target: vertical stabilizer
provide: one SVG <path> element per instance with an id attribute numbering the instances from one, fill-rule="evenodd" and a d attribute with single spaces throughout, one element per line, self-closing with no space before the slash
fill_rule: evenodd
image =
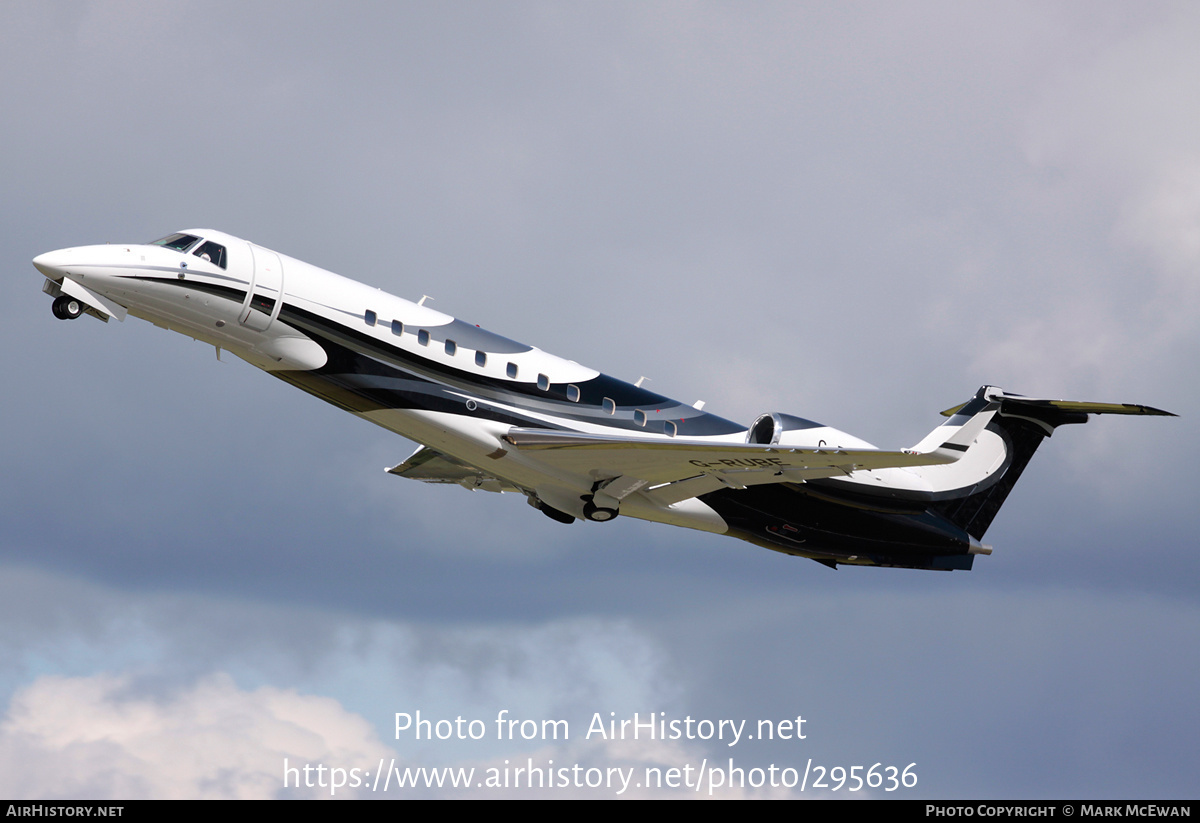
<path id="1" fill-rule="evenodd" d="M 935 445 L 938 432 L 949 428 L 954 433 L 968 429 L 979 415 L 988 415 L 990 419 L 964 455 L 960 465 L 949 471 L 936 467 L 920 470 L 921 474 L 934 481 L 955 478 L 957 489 L 942 488 L 936 492 L 935 510 L 976 538 L 982 537 L 1044 438 L 1049 437 L 1058 426 L 1085 423 L 1091 414 L 1174 415 L 1148 406 L 1029 398 L 1005 392 L 997 387 L 983 385 L 971 400 L 959 407 L 943 412 L 950 420 L 924 440 L 918 447 Z M 961 438 L 942 436 L 948 445 Z M 973 470 L 973 477 L 963 474 Z"/>

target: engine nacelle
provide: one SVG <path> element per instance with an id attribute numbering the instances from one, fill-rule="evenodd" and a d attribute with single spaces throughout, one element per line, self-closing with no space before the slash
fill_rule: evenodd
<path id="1" fill-rule="evenodd" d="M 767 413 L 759 416 L 749 428 L 747 436 L 747 442 L 752 444 L 769 445 L 791 445 L 792 438 L 784 436 L 789 433 L 814 428 L 824 428 L 821 424 L 792 415 L 780 413 Z"/>
<path id="2" fill-rule="evenodd" d="M 814 449 L 825 448 L 873 448 L 870 444 L 844 432 L 804 418 L 784 413 L 768 413 L 759 416 L 750 427 L 747 434 L 747 442 L 759 445 Z"/>

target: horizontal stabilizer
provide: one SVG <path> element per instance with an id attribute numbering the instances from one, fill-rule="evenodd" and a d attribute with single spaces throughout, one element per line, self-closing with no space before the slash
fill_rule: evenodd
<path id="1" fill-rule="evenodd" d="M 1171 412 L 1139 404 L 1060 400 L 1043 398 L 1033 398 L 1005 392 L 994 387 L 982 387 L 976 397 L 986 397 L 987 400 L 1000 403 L 1002 412 L 1006 413 L 1035 412 L 1029 416 L 1037 417 L 1039 410 L 1044 417 L 1057 413 L 1110 414 L 1164 416 L 1178 416 Z M 950 417 L 962 411 L 971 401 L 940 412 L 942 416 Z"/>
<path id="2" fill-rule="evenodd" d="M 1076 401 L 1031 398 L 1003 393 L 993 399 L 1000 400 L 1002 412 L 1013 413 L 1020 409 L 1028 411 L 1049 410 L 1065 413 L 1139 415 L 1166 416 L 1178 416 L 1171 412 L 1139 404 Z"/>

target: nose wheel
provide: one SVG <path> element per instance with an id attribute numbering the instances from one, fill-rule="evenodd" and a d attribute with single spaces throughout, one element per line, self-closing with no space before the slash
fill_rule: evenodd
<path id="1" fill-rule="evenodd" d="M 68 295 L 61 295 L 54 300 L 52 306 L 52 312 L 57 319 L 70 320 L 78 318 L 84 311 L 84 304 L 77 299 Z"/>

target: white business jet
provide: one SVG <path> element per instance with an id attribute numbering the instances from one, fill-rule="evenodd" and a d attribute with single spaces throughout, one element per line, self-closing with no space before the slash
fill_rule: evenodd
<path id="1" fill-rule="evenodd" d="M 790 414 L 764 413 L 748 428 L 563 359 L 414 303 L 221 232 L 196 228 L 146 244 L 85 246 L 50 252 L 34 258 L 58 318 L 135 316 L 211 344 L 339 407 L 422 444 L 408 459 L 388 471 L 400 477 L 496 492 L 517 492 L 554 521 L 608 521 L 620 515 L 733 536 L 785 554 L 807 557 L 833 568 L 844 564 L 969 571 L 976 555 L 992 553 L 980 540 L 1042 439 L 1060 425 L 1085 422 L 1091 414 L 1170 415 L 1148 406 L 1032 399 L 984 385 L 967 403 L 942 413 L 950 418 L 910 449 L 884 451 L 841 431 Z"/>

